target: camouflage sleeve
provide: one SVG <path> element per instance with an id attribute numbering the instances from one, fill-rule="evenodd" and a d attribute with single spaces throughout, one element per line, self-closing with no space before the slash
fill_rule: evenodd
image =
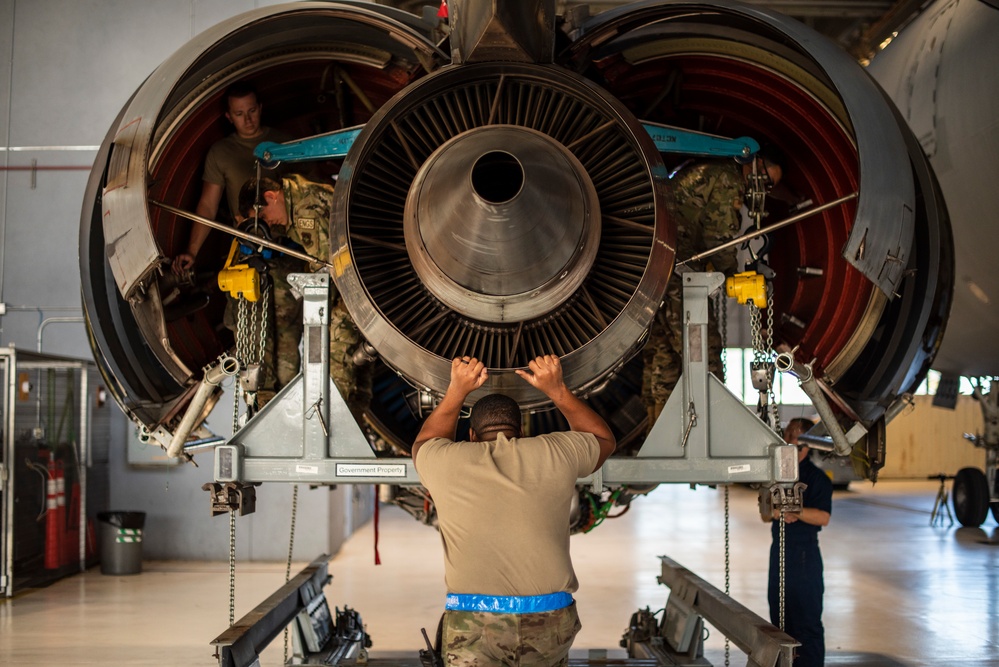
<path id="1" fill-rule="evenodd" d="M 333 189 L 329 185 L 308 182 L 298 177 L 285 195 L 293 198 L 289 236 L 303 247 L 307 253 L 323 261 L 329 261 L 329 226 L 332 207 L 332 197 Z M 310 267 L 314 272 L 323 266 L 315 263 Z"/>
<path id="2" fill-rule="evenodd" d="M 702 239 L 705 249 L 711 249 L 736 237 L 740 231 L 741 221 L 739 210 L 742 204 L 743 194 L 743 187 L 737 173 L 725 168 L 715 175 L 704 208 L 702 220 Z M 707 260 L 713 269 L 729 276 L 737 272 L 737 248 L 733 247 L 713 255 Z"/>

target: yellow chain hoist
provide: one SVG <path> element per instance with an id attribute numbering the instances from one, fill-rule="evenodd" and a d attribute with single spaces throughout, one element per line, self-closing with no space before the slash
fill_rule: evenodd
<path id="1" fill-rule="evenodd" d="M 738 273 L 726 279 L 726 292 L 729 297 L 735 298 L 741 306 L 751 302 L 757 309 L 767 309 L 767 290 L 765 277 L 761 274 L 753 271 Z"/>
<path id="2" fill-rule="evenodd" d="M 242 263 L 234 265 L 232 263 L 240 243 L 238 239 L 234 239 L 225 265 L 218 273 L 218 284 L 221 290 L 230 294 L 234 298 L 238 298 L 241 294 L 248 302 L 255 302 L 259 300 L 261 293 L 261 283 L 259 271 L 247 263 Z"/>

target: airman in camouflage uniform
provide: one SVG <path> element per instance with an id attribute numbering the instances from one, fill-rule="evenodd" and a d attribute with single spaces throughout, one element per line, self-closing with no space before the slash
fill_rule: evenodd
<path id="1" fill-rule="evenodd" d="M 264 202 L 259 215 L 273 227 L 284 225 L 288 238 L 300 245 L 306 253 L 323 261 L 329 261 L 329 225 L 332 209 L 333 186 L 310 181 L 299 175 L 293 174 L 282 179 L 281 185 L 270 179 L 262 179 L 260 189 Z M 370 366 L 358 366 L 352 358 L 363 340 L 335 287 L 331 282 L 330 343 L 330 374 L 353 413 L 359 420 L 371 399 L 371 385 Z M 257 187 L 255 179 L 250 179 L 240 191 L 240 208 L 248 218 L 252 216 Z M 313 271 L 320 270 L 324 265 L 316 263 L 309 267 Z M 299 339 L 301 335 L 301 315 L 299 311 Z M 298 360 L 296 347 L 296 374 Z"/>
<path id="2" fill-rule="evenodd" d="M 707 161 L 690 164 L 677 174 L 674 189 L 677 207 L 677 260 L 682 260 L 721 244 L 737 236 L 741 227 L 740 211 L 745 193 L 745 178 L 742 166 L 732 161 Z M 650 328 L 649 338 L 644 349 L 643 394 L 649 413 L 648 425 L 650 429 L 662 410 L 681 374 L 682 326 L 682 282 L 675 272 L 667 286 L 664 302 Z M 718 271 L 730 276 L 737 271 L 736 249 L 732 248 L 715 254 L 706 260 L 686 265 L 696 271 Z M 711 312 L 708 329 L 708 367 L 717 377 L 722 377 L 721 354 L 722 343 L 715 318 Z"/>
<path id="3" fill-rule="evenodd" d="M 562 609 L 526 615 L 489 613 L 469 611 L 448 610 L 442 640 L 442 657 L 447 667 L 483 667 L 487 665 L 519 665 L 523 667 L 563 667 L 568 664 L 568 653 L 575 636 L 581 628 L 574 604 Z"/>

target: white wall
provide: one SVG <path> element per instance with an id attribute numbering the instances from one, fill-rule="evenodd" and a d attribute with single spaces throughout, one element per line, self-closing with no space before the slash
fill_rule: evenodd
<path id="1" fill-rule="evenodd" d="M 0 174 L 0 301 L 8 310 L 0 319 L 0 345 L 35 350 L 40 329 L 43 333 L 43 352 L 90 359 L 91 353 L 82 321 L 78 252 L 79 225 L 86 181 L 98 147 L 127 99 L 160 63 L 197 33 L 233 15 L 277 2 L 241 0 L 0 0 Z M 136 468 L 126 464 L 126 434 L 132 423 L 118 413 L 111 445 L 111 504 L 107 509 L 146 511 L 145 554 L 147 558 L 228 559 L 228 518 L 210 518 L 208 494 L 200 489 L 213 476 L 210 451 L 196 457 L 199 466 Z M 310 560 L 322 552 L 334 553 L 351 530 L 371 514 L 371 487 L 308 490 L 305 486 L 300 490 L 295 558 Z M 289 485 L 258 486 L 258 513 L 237 519 L 237 555 L 239 559 L 283 560 L 287 554 L 292 491 Z M 217 424 L 231 424 L 231 415 L 214 415 Z M 231 395 L 220 402 L 219 414 L 232 405 Z M 35 160 L 39 169 L 34 173 L 22 170 Z"/>

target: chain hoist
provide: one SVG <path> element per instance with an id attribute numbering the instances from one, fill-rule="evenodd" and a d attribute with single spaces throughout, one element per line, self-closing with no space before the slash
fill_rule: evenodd
<path id="1" fill-rule="evenodd" d="M 235 335 L 236 343 L 235 356 L 241 367 L 239 387 L 243 392 L 247 407 L 247 417 L 251 416 L 255 408 L 256 392 L 259 385 L 261 364 L 264 357 L 269 307 L 270 285 L 268 281 L 258 299 L 251 301 L 242 293 L 236 298 L 237 324 Z M 229 618 L 230 626 L 234 624 L 235 604 L 235 568 L 236 558 L 235 507 L 230 507 L 229 544 L 229 575 L 230 585 Z M 236 389 L 234 396 L 232 426 L 233 435 L 238 431 L 240 411 L 239 407 L 240 391 Z M 260 321 L 258 330 L 257 326 L 258 314 Z M 258 336 L 252 335 L 259 330 Z"/>
<path id="2" fill-rule="evenodd" d="M 218 275 L 218 286 L 234 299 L 236 313 L 235 356 L 240 368 L 238 388 L 234 388 L 232 427 L 233 435 L 239 430 L 240 413 L 239 404 L 241 389 L 247 406 L 247 418 L 251 417 L 256 407 L 256 395 L 261 378 L 261 366 L 265 355 L 271 287 L 262 258 L 253 252 L 247 257 L 245 248 L 234 238 L 225 265 Z M 229 515 L 229 626 L 233 626 L 235 622 L 236 518 L 237 509 L 242 514 L 254 512 L 255 506 L 255 493 L 252 487 L 240 485 L 230 489 L 216 483 L 205 486 L 213 487 L 213 514 L 226 507 Z M 254 214 L 253 231 L 261 234 L 259 215 Z M 233 263 L 238 253 L 242 253 L 240 263 Z M 259 189 L 260 166 L 258 162 L 257 167 L 257 180 Z M 289 569 L 291 555 L 289 546 Z M 297 502 L 297 484 L 295 490 Z"/>
<path id="3" fill-rule="evenodd" d="M 775 371 L 773 344 L 773 315 L 772 287 L 768 285 L 766 291 L 768 296 L 766 306 L 762 309 L 754 306 L 750 310 L 750 323 L 754 356 L 750 366 L 753 386 L 759 392 L 758 415 L 772 429 L 780 435 L 780 426 L 773 383 Z M 763 330 L 763 309 L 767 312 L 766 334 Z"/>
<path id="4" fill-rule="evenodd" d="M 749 270 L 726 280 L 726 289 L 728 294 L 743 304 L 750 304 L 750 324 L 754 356 L 750 366 L 751 379 L 754 387 L 759 393 L 758 415 L 778 436 L 782 433 L 774 388 L 774 382 L 776 367 L 773 346 L 773 286 L 763 275 Z M 780 495 L 779 528 L 779 614 L 780 628 L 784 629 L 786 548 L 785 539 L 785 516 L 788 505 L 786 494 Z M 726 497 L 726 527 L 728 519 L 727 495 Z M 764 331 L 763 315 L 766 311 L 766 326 Z M 728 664 L 728 648 L 726 644 L 726 664 Z M 771 503 L 766 506 L 771 509 L 775 504 Z M 757 265 L 766 270 L 765 265 Z M 726 541 L 726 560 L 728 546 Z M 793 497 L 800 498 L 800 494 Z"/>
<path id="5" fill-rule="evenodd" d="M 271 282 L 266 281 L 259 299 L 253 302 L 241 295 L 237 299 L 236 356 L 240 361 L 244 370 L 240 375 L 240 384 L 250 417 L 256 408 L 256 398 L 262 378 L 268 332 L 271 291 Z"/>

